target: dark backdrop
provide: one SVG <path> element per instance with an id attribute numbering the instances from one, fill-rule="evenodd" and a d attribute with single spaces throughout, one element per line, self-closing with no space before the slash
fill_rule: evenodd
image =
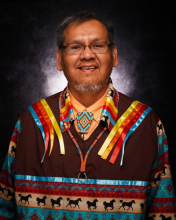
<path id="1" fill-rule="evenodd" d="M 162 120 L 168 137 L 169 148 L 174 184 L 176 187 L 176 175 L 174 172 L 176 167 L 175 128 L 175 110 L 174 106 L 175 94 L 175 82 L 174 82 L 176 42 L 175 15 L 174 5 L 167 1 L 140 1 L 103 0 L 99 1 L 93 0 L 86 1 L 80 0 L 76 1 L 68 0 L 33 0 L 27 1 L 23 0 L 5 0 L 1 6 L 0 11 L 1 36 L 0 45 L 1 56 L 0 63 L 1 76 L 0 81 L 0 118 L 1 122 L 0 131 L 0 168 L 7 152 L 9 142 L 13 128 L 18 118 L 25 109 L 31 104 L 62 89 L 66 84 L 62 72 L 57 71 L 55 65 L 55 53 L 57 49 L 55 37 L 55 31 L 58 24 L 66 16 L 81 10 L 93 10 L 101 12 L 114 23 L 116 34 L 116 45 L 118 49 L 119 62 L 119 66 L 113 70 L 112 79 L 117 90 L 130 96 L 152 107 Z"/>

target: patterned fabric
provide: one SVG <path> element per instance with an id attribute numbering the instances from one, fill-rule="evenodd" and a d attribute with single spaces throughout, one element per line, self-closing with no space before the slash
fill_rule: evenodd
<path id="1" fill-rule="evenodd" d="M 16 151 L 16 149 L 19 137 L 21 130 L 21 123 L 20 119 L 19 119 L 16 124 L 13 132 L 9 146 L 8 154 L 7 155 L 3 166 L 0 175 L 0 219 L 15 219 L 15 203 L 14 197 L 15 199 L 14 186 L 14 163 Z"/>
<path id="2" fill-rule="evenodd" d="M 77 114 L 77 121 L 80 134 L 81 133 L 87 133 L 92 121 L 94 116 L 93 112 L 83 111 L 80 112 L 80 110 Z"/>
<path id="3" fill-rule="evenodd" d="M 139 220 L 145 214 L 145 199 L 147 194 L 148 182 L 142 181 L 124 181 L 92 180 L 87 180 L 87 184 L 82 184 L 76 179 L 72 178 L 42 177 L 31 176 L 15 175 L 15 187 L 17 203 L 16 204 L 20 217 L 21 213 L 30 219 L 32 215 L 36 215 L 36 212 L 43 220 L 49 213 L 53 218 L 62 219 L 65 213 L 66 219 L 71 219 L 71 215 L 75 219 L 92 219 L 96 218 L 100 219 L 109 218 L 112 216 L 118 220 L 120 215 L 123 219 L 129 215 L 132 220 L 137 216 Z M 26 201 L 27 205 L 23 205 Z"/>
<path id="4" fill-rule="evenodd" d="M 113 86 L 111 78 L 109 81 L 109 85 L 107 94 L 103 108 L 100 118 L 100 122 L 105 124 L 106 127 L 111 131 L 117 120 L 118 110 L 119 95 Z M 60 117 L 60 127 L 62 131 L 63 132 L 67 130 L 64 127 L 64 123 L 65 123 L 70 127 L 72 123 L 75 119 L 74 117 L 73 110 L 72 106 L 68 89 L 68 87 L 67 87 L 61 92 L 59 101 Z"/>
<path id="5" fill-rule="evenodd" d="M 174 197 L 174 189 L 172 181 L 171 170 L 168 154 L 168 147 L 167 140 L 164 128 L 162 123 L 160 119 L 159 118 L 157 125 L 156 125 L 158 140 L 158 156 L 155 162 L 151 168 L 150 177 L 149 189 L 150 189 L 147 202 L 147 212 L 149 212 L 149 216 L 161 217 L 161 219 L 165 219 L 166 218 L 171 219 L 175 219 L 174 216 L 174 212 L 176 215 L 176 201 Z"/>
<path id="6" fill-rule="evenodd" d="M 118 110 L 119 95 L 116 89 L 114 88 L 113 87 L 112 81 L 110 78 L 109 82 L 109 86 L 107 96 L 105 100 L 105 103 L 103 107 L 102 113 L 100 118 L 101 122 L 105 122 L 107 128 L 111 131 L 115 124 L 117 120 Z"/>
<path id="7" fill-rule="evenodd" d="M 156 125 L 158 137 L 158 157 L 151 169 L 150 182 L 144 181 L 103 180 L 88 179 L 85 184 L 78 182 L 78 179 L 70 178 L 48 177 L 44 177 L 21 175 L 14 175 L 14 160 L 16 147 L 21 129 L 19 120 L 16 125 L 11 140 L 7 157 L 0 176 L 0 219 L 75 219 L 132 219 L 130 220 L 143 219 L 147 215 L 154 219 L 163 219 L 167 218 L 173 220 L 176 212 L 175 208 L 176 208 L 173 185 L 171 178 L 170 165 L 168 157 L 168 149 L 166 135 L 160 119 Z"/>

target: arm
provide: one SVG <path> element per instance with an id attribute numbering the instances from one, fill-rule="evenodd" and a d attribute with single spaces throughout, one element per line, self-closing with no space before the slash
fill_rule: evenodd
<path id="1" fill-rule="evenodd" d="M 18 120 L 15 126 L 15 128 L 12 135 L 9 147 L 8 153 L 5 160 L 2 170 L 0 174 L 0 219 L 5 219 L 3 220 L 10 219 L 16 219 L 15 216 L 15 198 L 14 179 L 14 166 L 15 156 L 17 144 L 21 130 L 21 124 L 20 120 Z"/>
<path id="2" fill-rule="evenodd" d="M 152 165 L 150 177 L 149 191 L 147 203 L 147 216 L 151 216 L 155 218 L 152 219 L 159 218 L 163 219 L 167 218 L 171 220 L 171 219 L 175 219 L 176 209 L 176 204 L 174 191 L 171 173 L 171 169 L 168 154 L 168 149 L 167 140 L 164 128 L 161 121 L 159 119 L 158 122 L 156 126 L 157 131 L 158 143 L 158 156 L 154 164 Z"/>

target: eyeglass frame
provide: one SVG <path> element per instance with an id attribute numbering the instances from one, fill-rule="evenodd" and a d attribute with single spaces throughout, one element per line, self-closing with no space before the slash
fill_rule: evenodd
<path id="1" fill-rule="evenodd" d="M 96 53 L 91 50 L 91 45 L 94 43 L 88 44 L 90 45 L 86 45 L 83 43 L 71 43 L 67 44 L 66 46 L 64 45 L 62 45 L 58 48 L 61 49 L 65 49 L 69 52 L 68 53 L 73 54 L 71 53 L 70 53 L 67 48 L 69 44 L 79 44 L 84 45 L 84 49 L 80 54 L 78 53 L 79 54 L 75 53 L 75 54 L 79 55 L 83 53 L 86 47 L 88 46 L 91 51 L 95 54 L 97 54 L 99 53 Z M 96 42 L 99 43 L 106 43 L 108 48 L 109 47 L 110 47 L 114 45 L 114 43 L 109 43 L 109 44 L 105 42 Z M 100 54 L 104 54 L 105 53 L 100 53 Z"/>

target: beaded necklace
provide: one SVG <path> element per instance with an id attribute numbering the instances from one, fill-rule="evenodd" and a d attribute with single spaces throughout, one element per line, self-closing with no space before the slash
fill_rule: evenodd
<path id="1" fill-rule="evenodd" d="M 76 147 L 79 153 L 81 162 L 80 171 L 78 175 L 78 178 L 80 182 L 85 182 L 87 178 L 87 176 L 85 172 L 86 164 L 88 156 L 90 153 L 90 152 L 100 138 L 106 130 L 108 128 L 104 127 L 103 129 L 91 145 L 88 150 L 84 158 L 83 159 L 83 155 L 79 146 L 76 140 L 72 134 L 70 130 L 68 125 L 67 124 L 64 120 L 64 117 L 62 113 L 61 112 L 61 116 L 63 123 L 64 121 L 64 126 L 69 135 Z M 85 178 L 85 180 L 84 181 L 80 179 L 80 175 L 83 174 Z M 59 103 L 61 100 L 61 95 L 59 98 Z"/>

